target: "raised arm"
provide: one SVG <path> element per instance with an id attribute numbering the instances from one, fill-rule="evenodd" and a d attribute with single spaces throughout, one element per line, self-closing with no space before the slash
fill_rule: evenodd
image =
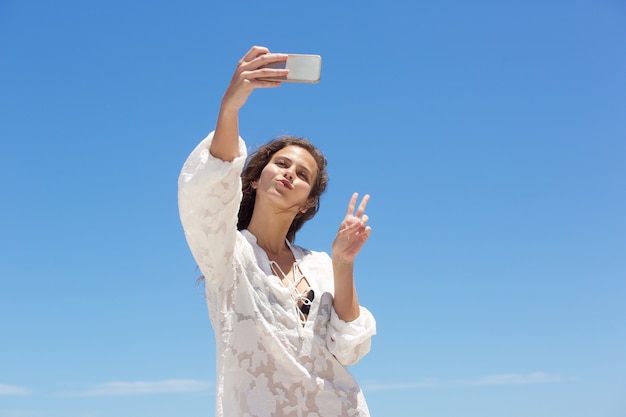
<path id="1" fill-rule="evenodd" d="M 257 80 L 261 77 L 284 75 L 284 70 L 261 68 L 269 63 L 285 60 L 287 55 L 277 54 L 270 54 L 267 48 L 253 47 L 239 62 L 234 75 L 223 97 L 216 129 L 194 149 L 183 166 L 179 179 L 179 210 L 187 241 L 197 263 L 204 275 L 207 283 L 219 285 L 231 272 L 229 259 L 232 255 L 236 237 L 237 215 L 241 199 L 241 182 L 240 175 L 246 158 L 246 148 L 238 133 L 238 112 L 254 89 L 279 86 L 280 83 Z"/>
<path id="2" fill-rule="evenodd" d="M 340 227 L 332 246 L 332 260 L 334 276 L 335 292 L 333 306 L 337 315 L 341 320 L 349 322 L 358 318 L 360 314 L 360 309 L 354 281 L 354 262 L 355 258 L 369 237 L 371 229 L 367 224 L 368 216 L 364 214 L 367 203 L 370 195 L 365 195 L 357 208 L 358 193 L 354 193 L 350 200 L 346 215 Z"/>
<path id="3" fill-rule="evenodd" d="M 214 137 L 210 147 L 211 154 L 221 160 L 230 162 L 239 155 L 238 142 L 239 135 L 238 122 L 238 111 L 246 102 L 252 91 L 256 88 L 270 88 L 279 86 L 281 82 L 264 81 L 259 78 L 285 76 L 289 71 L 284 69 L 263 68 L 268 64 L 287 60 L 287 55 L 270 53 L 266 47 L 253 46 L 239 62 L 231 81 L 223 97 L 217 121 Z"/>

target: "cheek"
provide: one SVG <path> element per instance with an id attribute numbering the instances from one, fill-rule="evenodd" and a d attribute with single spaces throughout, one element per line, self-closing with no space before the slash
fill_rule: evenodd
<path id="1" fill-rule="evenodd" d="M 256 181 L 257 184 L 265 180 L 273 178 L 274 174 L 268 167 L 265 167 L 261 172 L 259 177 Z"/>
<path id="2" fill-rule="evenodd" d="M 307 186 L 307 192 L 306 190 L 307 195 L 307 199 L 312 201 L 313 199 L 314 201 L 313 191 L 313 187 L 311 186 Z"/>

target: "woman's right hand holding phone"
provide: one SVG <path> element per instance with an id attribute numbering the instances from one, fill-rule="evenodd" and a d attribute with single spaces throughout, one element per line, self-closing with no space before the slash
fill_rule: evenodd
<path id="1" fill-rule="evenodd" d="M 280 54 L 270 53 L 268 48 L 253 46 L 239 62 L 229 85 L 222 99 L 221 105 L 214 136 L 210 149 L 212 155 L 226 161 L 231 161 L 239 155 L 238 140 L 239 135 L 238 126 L 238 111 L 246 102 L 252 91 L 256 88 L 270 88 L 280 86 L 281 82 L 262 80 L 268 77 L 282 77 L 288 75 L 288 70 L 284 69 L 268 68 L 266 66 L 273 63 L 287 60 L 288 54 Z"/>
<path id="2" fill-rule="evenodd" d="M 270 64 L 287 60 L 287 54 L 270 53 L 269 49 L 265 47 L 253 46 L 238 63 L 234 74 L 222 100 L 222 107 L 226 110 L 239 110 L 245 103 L 252 92 L 256 88 L 273 88 L 281 85 L 281 82 L 263 80 L 263 78 L 278 77 L 286 76 L 289 71 L 285 69 L 267 68 L 265 67 Z"/>

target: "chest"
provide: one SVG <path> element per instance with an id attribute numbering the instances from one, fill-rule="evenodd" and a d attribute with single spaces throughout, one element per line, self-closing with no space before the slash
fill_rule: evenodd
<path id="1" fill-rule="evenodd" d="M 311 283 L 303 272 L 302 269 L 295 260 L 294 255 L 287 255 L 277 256 L 273 259 L 269 259 L 270 268 L 273 275 L 279 279 L 281 284 L 286 288 L 294 288 L 299 294 L 306 293 L 311 287 Z"/>

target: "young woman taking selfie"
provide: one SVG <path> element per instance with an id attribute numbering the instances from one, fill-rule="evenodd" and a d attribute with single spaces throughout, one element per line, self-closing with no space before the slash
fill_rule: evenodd
<path id="1" fill-rule="evenodd" d="M 249 157 L 238 130 L 238 112 L 254 89 L 278 87 L 281 83 L 262 79 L 284 76 L 289 70 L 265 68 L 269 64 L 286 60 L 287 55 L 270 53 L 265 47 L 253 47 L 240 61 L 222 100 L 215 130 L 194 149 L 183 166 L 179 180 L 179 211 L 188 244 L 203 275 L 209 314 L 215 334 L 217 362 L 216 413 L 217 417 L 315 417 L 369 416 L 367 405 L 358 384 L 346 368 L 360 360 L 370 349 L 371 338 L 375 333 L 375 320 L 369 311 L 359 305 L 353 273 L 355 258 L 367 240 L 371 231 L 365 211 L 369 196 L 359 199 L 356 192 L 349 200 L 345 216 L 333 241 L 331 255 L 305 249 L 294 244 L 295 234 L 319 209 L 320 197 L 327 185 L 326 160 L 318 149 L 303 138 L 280 137 L 261 147 Z"/>

